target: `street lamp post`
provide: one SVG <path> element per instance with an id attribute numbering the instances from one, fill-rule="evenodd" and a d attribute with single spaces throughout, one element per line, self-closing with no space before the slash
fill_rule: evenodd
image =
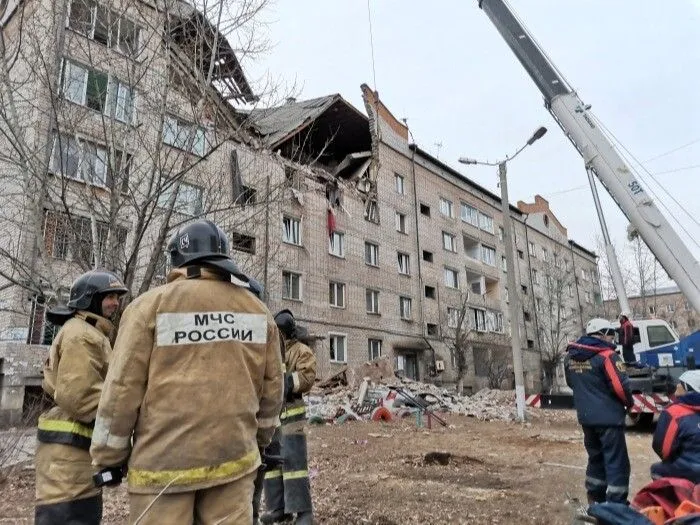
<path id="1" fill-rule="evenodd" d="M 494 166 L 498 166 L 499 176 L 499 183 L 501 191 L 501 204 L 503 217 L 504 239 L 506 247 L 505 253 L 507 266 L 507 280 L 509 292 L 509 314 L 511 322 L 511 342 L 515 383 L 517 417 L 520 422 L 525 422 L 525 395 L 519 317 L 520 303 L 515 273 L 515 253 L 510 216 L 507 182 L 507 171 L 506 166 L 507 162 L 515 158 L 519 153 L 539 139 L 548 131 L 545 127 L 540 127 L 521 148 L 511 156 L 507 155 L 505 159 L 495 163 L 483 162 L 468 158 L 460 158 L 459 162 L 464 164 Z"/>

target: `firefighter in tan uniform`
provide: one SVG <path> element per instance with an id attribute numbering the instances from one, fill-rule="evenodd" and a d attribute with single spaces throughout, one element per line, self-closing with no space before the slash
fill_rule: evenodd
<path id="1" fill-rule="evenodd" d="M 148 291 L 131 303 L 124 313 L 97 415 L 91 450 L 93 460 L 107 479 L 119 476 L 127 462 L 131 523 L 176 525 L 251 524 L 253 480 L 261 461 L 259 450 L 268 445 L 278 424 L 282 404 L 283 382 L 278 331 L 271 313 L 257 296 L 261 287 L 241 273 L 228 255 L 228 239 L 216 224 L 201 220 L 182 227 L 171 239 L 168 250 L 174 270 L 169 274 L 167 284 Z"/>
<path id="2" fill-rule="evenodd" d="M 296 525 L 311 525 L 313 521 L 312 502 L 308 472 L 307 447 L 305 431 L 306 409 L 302 395 L 310 390 L 316 378 L 316 360 L 314 352 L 307 346 L 297 340 L 298 330 L 294 316 L 289 310 L 282 310 L 275 316 L 275 320 L 284 340 L 285 378 L 285 404 L 280 417 L 282 427 L 276 431 L 271 445 L 266 449 L 266 454 L 273 456 L 281 456 L 281 464 L 265 472 L 264 489 L 268 513 L 260 517 L 263 524 L 284 522 L 296 513 Z"/>
<path id="3" fill-rule="evenodd" d="M 36 493 L 35 524 L 42 525 L 68 523 L 75 525 L 100 524 L 102 513 L 102 491 L 95 487 L 92 480 L 94 472 L 89 452 L 92 429 L 111 351 L 109 337 L 114 327 L 109 319 L 119 310 L 120 296 L 128 291 L 112 272 L 96 270 L 82 275 L 72 284 L 68 306 L 54 308 L 47 313 L 48 321 L 62 326 L 54 340 L 43 373 L 44 377 L 42 388 L 55 405 L 39 417 L 35 462 L 36 468 Z"/>

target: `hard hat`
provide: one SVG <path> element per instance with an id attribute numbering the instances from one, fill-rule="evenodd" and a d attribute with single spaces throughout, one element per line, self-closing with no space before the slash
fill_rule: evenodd
<path id="1" fill-rule="evenodd" d="M 619 315 L 619 317 L 626 317 L 628 320 L 631 317 L 630 312 L 626 311 L 622 311 Z"/>
<path id="2" fill-rule="evenodd" d="M 688 392 L 700 392 L 700 370 L 690 370 L 685 372 L 679 377 L 679 381 Z"/>
<path id="3" fill-rule="evenodd" d="M 116 293 L 120 295 L 126 294 L 128 290 L 118 277 L 113 272 L 102 269 L 98 269 L 92 271 L 86 272 L 75 280 L 71 287 L 70 297 L 66 307 L 78 310 L 85 310 L 89 308 L 95 296 L 99 294 L 105 294 Z"/>
<path id="4" fill-rule="evenodd" d="M 226 235 L 220 227 L 208 220 L 199 220 L 181 227 L 170 240 L 167 249 L 173 267 L 183 267 L 195 262 L 205 262 L 209 265 L 219 268 L 232 275 L 243 275 L 229 255 L 229 242 Z"/>
<path id="5" fill-rule="evenodd" d="M 284 309 L 277 313 L 274 317 L 275 322 L 283 336 L 287 339 L 296 339 L 296 321 L 292 312 L 288 309 Z"/>
<path id="6" fill-rule="evenodd" d="M 615 330 L 613 326 L 608 320 L 601 318 L 594 318 L 589 321 L 586 326 L 586 334 L 591 335 L 595 334 L 610 335 L 614 334 Z"/>

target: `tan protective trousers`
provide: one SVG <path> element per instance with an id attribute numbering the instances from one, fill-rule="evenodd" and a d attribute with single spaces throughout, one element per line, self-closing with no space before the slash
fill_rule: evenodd
<path id="1" fill-rule="evenodd" d="M 91 457 L 88 451 L 69 445 L 38 442 L 35 456 L 36 476 L 36 502 L 41 505 L 59 503 L 92 497 L 100 494 L 101 490 L 95 487 L 92 477 L 97 470 L 91 463 Z"/>
<path id="2" fill-rule="evenodd" d="M 248 525 L 252 524 L 252 502 L 256 470 L 239 479 L 219 486 L 189 492 L 162 494 L 140 494 L 130 493 L 130 521 L 132 525 L 141 517 L 137 525 Z"/>

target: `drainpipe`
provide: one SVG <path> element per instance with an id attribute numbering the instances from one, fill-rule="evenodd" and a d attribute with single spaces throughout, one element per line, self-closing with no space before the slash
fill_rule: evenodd
<path id="1" fill-rule="evenodd" d="M 534 285 L 532 277 L 531 257 L 529 253 L 529 243 L 528 228 L 527 222 L 529 218 L 529 214 L 526 214 L 524 222 L 525 230 L 526 245 L 525 247 L 527 255 L 527 259 L 528 271 L 532 301 L 533 310 L 535 317 L 535 332 L 538 349 L 541 355 L 541 343 L 539 333 L 539 322 L 536 302 L 535 297 Z"/>
<path id="2" fill-rule="evenodd" d="M 268 174 L 266 178 L 266 193 L 265 216 L 265 233 L 264 237 L 265 241 L 264 252 L 263 285 L 264 289 L 264 301 L 267 302 L 269 298 L 268 280 L 269 266 L 269 227 L 270 205 L 270 175 Z"/>

